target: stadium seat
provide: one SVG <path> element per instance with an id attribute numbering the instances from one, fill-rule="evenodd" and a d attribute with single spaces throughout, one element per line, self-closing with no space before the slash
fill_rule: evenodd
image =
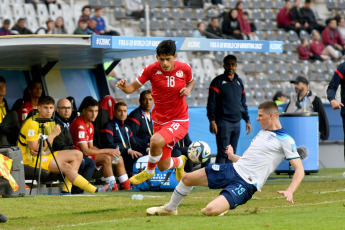
<path id="1" fill-rule="evenodd" d="M 182 17 L 186 19 L 194 19 L 195 17 L 194 13 L 191 8 L 184 8 L 183 10 Z"/>
<path id="2" fill-rule="evenodd" d="M 175 18 L 174 20 L 174 24 L 173 25 L 176 30 L 181 30 L 185 29 L 184 23 L 178 18 Z"/>
<path id="3" fill-rule="evenodd" d="M 39 26 L 44 26 L 49 17 L 48 10 L 45 4 L 37 4 L 37 14 L 38 18 Z"/>
<path id="4" fill-rule="evenodd" d="M 100 2 L 102 1 L 98 0 L 89 0 L 89 5 L 92 7 L 96 7 L 100 6 Z"/>
<path id="5" fill-rule="evenodd" d="M 272 100 L 274 95 L 272 91 L 267 91 L 265 95 L 266 99 L 268 100 Z"/>
<path id="6" fill-rule="evenodd" d="M 263 8 L 268 9 L 270 10 L 274 8 L 274 4 L 272 3 L 275 1 L 269 0 L 264 0 L 263 4 Z"/>
<path id="7" fill-rule="evenodd" d="M 75 4 L 73 8 L 73 16 L 75 24 L 76 26 L 78 23 L 78 21 L 81 15 L 81 13 L 83 5 L 77 4 Z"/>
<path id="8" fill-rule="evenodd" d="M 216 76 L 215 68 L 211 59 L 207 58 L 204 58 L 202 59 L 205 73 L 205 75 L 212 78 Z"/>
<path id="9" fill-rule="evenodd" d="M 14 5 L 13 3 L 13 8 L 14 22 L 15 22 L 20 18 L 24 16 L 25 18 L 25 12 L 23 6 L 23 4 L 21 4 L 15 3 Z"/>
<path id="10" fill-rule="evenodd" d="M 252 18 L 255 20 L 256 19 L 260 20 L 265 18 L 263 17 L 260 10 L 258 9 L 254 9 L 252 14 Z"/>
<path id="11" fill-rule="evenodd" d="M 188 63 L 188 59 L 187 52 L 178 52 L 177 55 L 177 60 L 181 62 Z"/>
<path id="12" fill-rule="evenodd" d="M 263 30 L 263 26 L 260 20 L 256 19 L 254 20 L 254 24 L 256 28 L 256 29 L 260 31 Z"/>
<path id="13" fill-rule="evenodd" d="M 268 83 L 268 81 L 266 77 L 262 75 L 261 75 L 257 77 L 257 81 L 258 85 L 262 88 L 266 87 L 266 86 Z"/>
<path id="14" fill-rule="evenodd" d="M 288 62 L 292 62 L 293 61 L 298 60 L 297 56 L 292 52 L 291 51 L 287 51 L 286 56 Z"/>
<path id="15" fill-rule="evenodd" d="M 296 51 L 295 47 L 293 45 L 289 40 L 285 40 L 284 43 L 284 50 L 287 51 L 292 51 L 290 52 Z"/>
<path id="16" fill-rule="evenodd" d="M 255 31 L 256 36 L 260 39 L 258 40 L 265 40 L 265 38 L 261 31 L 257 31 L 259 30 Z"/>
<path id="17" fill-rule="evenodd" d="M 284 0 L 276 0 L 276 4 L 275 8 L 278 9 L 279 9 L 283 8 L 285 4 Z"/>
<path id="18" fill-rule="evenodd" d="M 267 70 L 271 70 L 275 72 L 277 71 L 276 65 L 275 64 L 272 60 L 268 60 L 267 63 Z"/>
<path id="19" fill-rule="evenodd" d="M 252 0 L 252 5 L 253 9 L 261 9 L 262 8 L 261 1 L 262 0 Z"/>
<path id="20" fill-rule="evenodd" d="M 243 0 L 243 8 L 246 9 L 252 9 L 253 7 L 250 0 Z M 237 1 L 234 1 L 235 4 L 230 4 L 230 7 L 234 7 L 236 5 Z"/>
<path id="21" fill-rule="evenodd" d="M 203 19 L 201 20 L 205 19 L 205 15 L 201 9 L 196 9 L 195 12 L 195 18 L 198 19 Z"/>
<path id="22" fill-rule="evenodd" d="M 309 40 L 311 39 L 309 33 L 307 31 L 303 30 L 302 29 L 299 33 L 299 37 L 302 38 L 303 37 Z"/>
<path id="23" fill-rule="evenodd" d="M 116 19 L 121 19 L 128 18 L 128 15 L 127 17 L 125 11 L 121 8 L 114 8 L 114 15 Z"/>
<path id="24" fill-rule="evenodd" d="M 262 73 L 266 72 L 266 68 L 264 64 L 264 63 L 259 60 L 256 60 L 255 63 L 255 72 L 258 73 Z"/>
<path id="25" fill-rule="evenodd" d="M 201 79 L 203 79 L 205 75 L 205 71 L 204 70 L 200 59 L 198 58 L 192 58 L 192 62 L 191 64 L 193 75 L 194 75 L 200 78 Z"/>
<path id="26" fill-rule="evenodd" d="M 160 16 L 158 17 L 163 18 L 173 18 L 171 15 L 170 11 L 169 10 L 165 8 L 161 8 L 160 11 Z"/>
<path id="27" fill-rule="evenodd" d="M 269 80 L 269 81 L 273 82 L 280 81 L 280 79 L 276 72 L 272 71 L 273 70 L 268 70 L 267 76 Z"/>
<path id="28" fill-rule="evenodd" d="M 267 19 L 272 20 L 276 19 L 276 17 L 272 12 L 271 8 L 266 8 L 266 10 L 264 12 L 264 17 L 267 21 Z M 272 2 L 271 0 L 270 2 Z M 266 2 L 265 3 L 266 5 Z"/>
<path id="29" fill-rule="evenodd" d="M 182 15 L 180 10 L 176 8 L 173 8 L 172 13 L 171 14 L 173 18 L 182 18 Z"/>
<path id="30" fill-rule="evenodd" d="M 273 20 L 266 19 L 264 23 L 263 30 L 272 31 L 276 29 L 276 27 L 273 22 Z"/>
<path id="31" fill-rule="evenodd" d="M 155 18 L 152 18 L 150 22 L 150 30 L 159 30 L 161 29 L 161 25 L 159 21 Z"/>
<path id="32" fill-rule="evenodd" d="M 327 73 L 332 76 L 333 76 L 334 72 L 335 72 L 336 66 L 333 61 L 329 60 L 328 60 L 326 64 L 327 68 Z"/>
<path id="33" fill-rule="evenodd" d="M 61 12 L 56 4 L 49 4 L 49 8 L 50 18 L 51 19 L 54 21 L 57 19 L 55 18 L 62 16 L 61 13 Z"/>
<path id="34" fill-rule="evenodd" d="M 291 30 L 287 33 L 289 34 L 288 37 L 289 41 L 293 41 L 292 42 L 300 40 L 299 39 L 299 38 L 296 32 L 292 30 Z"/>
<path id="35" fill-rule="evenodd" d="M 171 0 L 159 0 L 159 7 L 164 8 L 171 8 L 170 1 Z"/>
<path id="36" fill-rule="evenodd" d="M 185 32 L 184 34 L 183 30 L 180 29 L 176 31 L 176 37 L 185 37 Z"/>
<path id="37" fill-rule="evenodd" d="M 278 30 L 277 35 L 277 40 L 280 41 L 286 41 L 288 38 L 285 31 L 283 30 Z"/>
<path id="38" fill-rule="evenodd" d="M 256 91 L 255 94 L 256 101 L 259 103 L 261 103 L 265 101 L 265 98 L 263 93 L 259 91 Z"/>
<path id="39" fill-rule="evenodd" d="M 167 30 L 165 30 L 165 37 L 175 37 L 174 33 L 169 29 Z"/>
<path id="40" fill-rule="evenodd" d="M 167 30 L 171 30 L 172 28 L 172 24 L 171 24 L 169 19 L 168 18 L 164 18 L 162 22 L 162 27 Z"/>
<path id="41" fill-rule="evenodd" d="M 337 8 L 336 5 L 335 1 L 333 0 L 326 0 L 326 5 L 329 10 L 333 10 Z"/>
<path id="42" fill-rule="evenodd" d="M 243 72 L 247 74 L 250 74 L 255 72 L 254 66 L 249 62 L 249 61 L 245 60 L 243 62 Z"/>
<path id="43" fill-rule="evenodd" d="M 171 7 L 176 8 L 182 7 L 181 6 L 181 5 L 179 0 L 171 0 Z"/>
<path id="44" fill-rule="evenodd" d="M 25 3 L 25 0 L 11 0 L 12 5 L 14 6 L 16 4 L 21 4 L 21 5 Z M 10 2 L 9 0 L 8 2 Z M 5 0 L 5 2 L 6 2 L 6 1 Z"/>
<path id="45" fill-rule="evenodd" d="M 208 9 L 206 13 L 206 17 L 209 18 L 217 17 L 218 16 L 218 12 L 214 9 Z"/>
<path id="46" fill-rule="evenodd" d="M 124 7 L 123 1 L 121 0 L 111 0 L 111 4 L 116 8 L 119 8 Z"/>
<path id="47" fill-rule="evenodd" d="M 33 31 L 36 31 L 38 28 L 39 27 L 38 24 L 36 17 L 36 13 L 33 5 L 31 4 L 25 4 L 24 6 L 24 10 L 26 17 L 26 21 L 28 28 L 29 28 Z"/>
<path id="48" fill-rule="evenodd" d="M 150 8 L 154 8 L 158 7 L 158 4 L 156 0 L 148 0 L 148 4 Z"/>
<path id="49" fill-rule="evenodd" d="M 276 41 L 277 39 L 277 38 L 274 32 L 273 32 L 269 30 L 266 32 L 266 40 L 271 41 Z"/>
<path id="50" fill-rule="evenodd" d="M 192 29 L 193 30 L 197 29 L 196 25 L 194 23 L 190 18 L 186 18 L 185 23 L 185 28 Z"/>
<path id="51" fill-rule="evenodd" d="M 11 20 L 13 16 L 12 13 L 10 6 L 10 5 L 4 2 L 3 2 L 1 3 L 0 4 L 0 17 L 3 19 L 9 19 Z"/>

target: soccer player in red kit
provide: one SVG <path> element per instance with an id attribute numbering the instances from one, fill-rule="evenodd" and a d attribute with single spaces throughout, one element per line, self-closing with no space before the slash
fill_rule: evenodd
<path id="1" fill-rule="evenodd" d="M 123 79 L 118 82 L 116 86 L 126 93 L 133 93 L 149 80 L 151 81 L 152 89 L 152 95 L 155 105 L 152 112 L 152 117 L 154 124 L 154 134 L 150 140 L 150 150 L 148 160 L 148 164 L 145 170 L 130 178 L 131 184 L 139 184 L 154 176 L 155 167 L 158 165 L 158 169 L 161 171 L 176 167 L 176 177 L 179 182 L 184 174 L 184 166 L 187 159 L 185 156 L 176 157 L 171 157 L 171 152 L 174 144 L 184 137 L 188 131 L 189 125 L 188 106 L 185 97 L 190 95 L 195 83 L 191 71 L 191 67 L 187 64 L 176 61 L 176 48 L 175 41 L 169 40 L 164 40 L 157 46 L 156 53 L 157 62 L 145 67 L 141 75 L 136 78 L 136 80 L 129 84 Z"/>

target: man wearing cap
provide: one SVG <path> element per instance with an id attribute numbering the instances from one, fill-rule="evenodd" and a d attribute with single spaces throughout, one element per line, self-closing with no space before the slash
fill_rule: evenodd
<path id="1" fill-rule="evenodd" d="M 318 112 L 319 120 L 319 124 L 320 140 L 327 140 L 329 136 L 329 125 L 327 117 L 322 103 L 320 98 L 314 94 L 311 90 L 308 90 L 308 80 L 302 76 L 298 76 L 295 80 L 289 82 L 294 84 L 297 95 L 292 95 L 290 100 L 285 110 L 286 113 L 314 112 Z"/>
<path id="2" fill-rule="evenodd" d="M 17 33 L 22 35 L 27 34 L 32 34 L 32 33 L 29 29 L 25 27 L 25 18 L 19 18 L 15 26 L 12 27 L 12 31 L 16 31 Z"/>
<path id="3" fill-rule="evenodd" d="M 10 25 L 10 21 L 9 19 L 5 19 L 3 22 L 3 27 L 0 28 L 0 36 L 11 35 L 12 35 L 10 28 L 9 30 Z"/>

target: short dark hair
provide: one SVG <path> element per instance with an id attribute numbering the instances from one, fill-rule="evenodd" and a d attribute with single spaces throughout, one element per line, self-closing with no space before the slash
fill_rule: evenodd
<path id="1" fill-rule="evenodd" d="M 279 115 L 279 110 L 277 104 L 273 101 L 264 101 L 266 102 L 262 102 L 258 107 L 258 109 L 262 109 L 266 112 L 271 112 L 277 114 L 275 115 Z"/>
<path id="2" fill-rule="evenodd" d="M 34 86 L 37 82 L 38 83 L 42 85 L 42 82 L 38 80 L 34 80 L 30 82 L 28 86 L 28 90 L 29 88 L 31 90 Z"/>
<path id="3" fill-rule="evenodd" d="M 99 105 L 98 101 L 93 98 L 92 96 L 88 96 L 84 98 L 80 106 L 78 111 L 81 112 L 83 111 L 81 110 L 88 108 L 90 106 L 99 106 Z"/>
<path id="4" fill-rule="evenodd" d="M 4 25 L 9 25 L 10 24 L 10 20 L 9 19 L 5 19 L 3 22 Z"/>
<path id="5" fill-rule="evenodd" d="M 229 55 L 225 56 L 223 60 L 223 64 L 225 64 L 230 60 L 235 60 L 235 61 L 237 64 L 237 60 L 236 56 L 232 55 Z"/>
<path id="6" fill-rule="evenodd" d="M 102 10 L 102 7 L 96 7 L 95 9 L 95 13 L 96 12 L 100 10 Z"/>
<path id="7" fill-rule="evenodd" d="M 91 11 L 91 6 L 87 5 L 85 5 L 82 9 L 82 11 L 81 11 L 82 13 L 85 9 L 89 8 Z"/>
<path id="8" fill-rule="evenodd" d="M 140 95 L 139 100 L 141 100 L 142 99 L 144 95 L 149 94 L 151 94 L 151 90 L 145 90 L 141 92 Z"/>
<path id="9" fill-rule="evenodd" d="M 236 4 L 235 9 L 238 9 L 238 6 L 242 3 L 243 5 L 243 2 L 242 1 L 238 1 Z"/>
<path id="10" fill-rule="evenodd" d="M 53 105 L 55 104 L 55 100 L 50 96 L 43 96 L 39 98 L 38 103 L 40 105 L 48 105 L 53 104 Z"/>
<path id="11" fill-rule="evenodd" d="M 161 42 L 160 42 L 156 49 L 156 52 L 158 56 L 163 55 L 170 55 L 174 56 L 176 52 L 176 46 L 175 41 L 171 40 L 165 40 Z"/>
<path id="12" fill-rule="evenodd" d="M 249 15 L 247 11 L 245 11 L 241 14 L 244 15 L 248 16 Z"/>
<path id="13" fill-rule="evenodd" d="M 126 106 L 127 108 L 127 104 L 124 102 L 117 102 L 114 106 L 114 110 L 115 110 L 120 106 Z"/>
<path id="14" fill-rule="evenodd" d="M 286 97 L 284 93 L 281 91 L 277 91 L 273 97 L 273 101 L 279 100 L 278 99 L 278 97 L 283 97 L 281 96 Z"/>
<path id="15" fill-rule="evenodd" d="M 0 82 L 6 83 L 5 78 L 4 77 L 0 75 Z"/>

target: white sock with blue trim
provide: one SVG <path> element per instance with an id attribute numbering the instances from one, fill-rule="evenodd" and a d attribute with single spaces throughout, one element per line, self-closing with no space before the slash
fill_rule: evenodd
<path id="1" fill-rule="evenodd" d="M 172 195 L 171 199 L 166 208 L 167 210 L 171 211 L 176 210 L 179 205 L 184 198 L 185 197 L 190 193 L 193 187 L 194 186 L 186 186 L 181 180 L 177 186 L 176 187 Z"/>

